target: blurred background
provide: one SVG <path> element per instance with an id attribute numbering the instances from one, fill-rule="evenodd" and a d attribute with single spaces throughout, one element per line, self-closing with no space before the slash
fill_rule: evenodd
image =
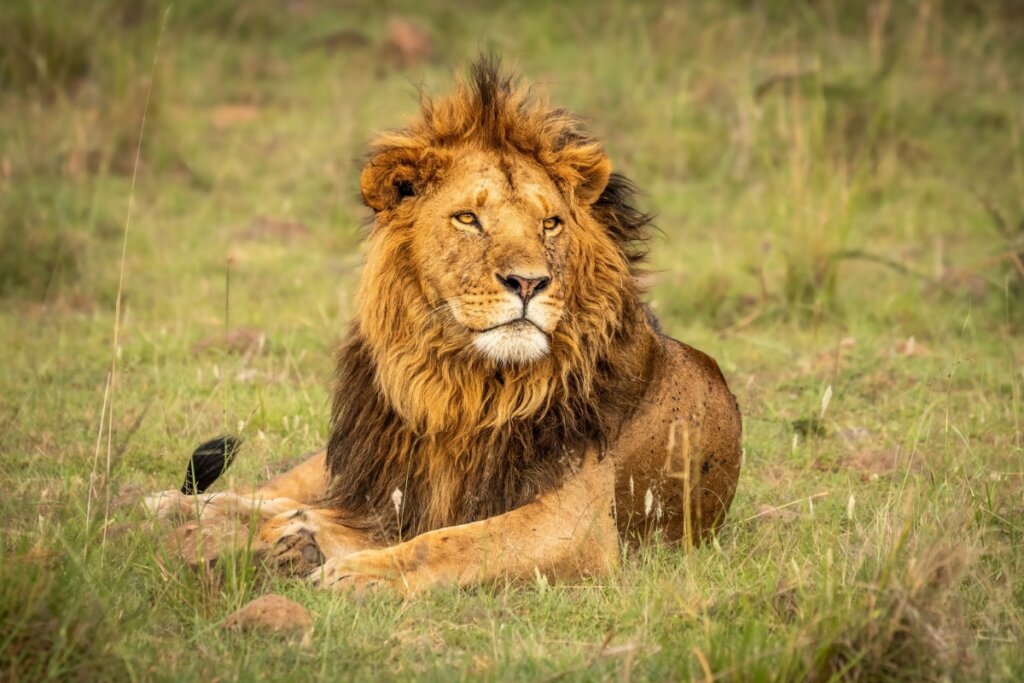
<path id="1" fill-rule="evenodd" d="M 367 652 L 410 679 L 426 672 L 523 680 L 566 670 L 616 676 L 620 659 L 600 655 L 612 639 L 637 644 L 626 661 L 659 680 L 741 671 L 758 680 L 1021 678 L 1024 592 L 1024 427 L 1024 4 L 1018 0 L 749 0 L 502 2 L 383 0 L 3 0 L 0 4 L 0 489 L 0 632 L 0 676 L 130 669 L 143 678 L 175 672 L 209 681 L 208 666 L 231 666 L 235 677 L 288 676 L 343 661 L 370 677 L 383 675 Z M 553 103 L 578 111 L 605 142 L 613 165 L 643 188 L 640 206 L 658 215 L 645 284 L 665 331 L 717 357 L 744 412 L 745 468 L 728 526 L 712 548 L 631 566 L 609 586 L 442 596 L 408 608 L 376 603 L 371 615 L 282 581 L 278 588 L 319 607 L 317 655 L 272 644 L 245 648 L 213 635 L 217 620 L 266 587 L 243 572 L 198 590 L 193 575 L 166 569 L 144 534 L 113 534 L 139 528 L 138 494 L 177 486 L 192 447 L 219 433 L 240 432 L 248 441 L 226 484 L 254 482 L 325 442 L 333 349 L 351 318 L 367 212 L 358 198 L 358 161 L 371 134 L 415 116 L 417 92 L 442 93 L 480 52 L 497 54 Z M 114 308 L 120 282 L 123 302 L 115 346 Z"/>
<path id="2" fill-rule="evenodd" d="M 723 328 L 756 317 L 799 316 L 820 319 L 867 307 L 885 323 L 923 325 L 918 335 L 940 332 L 926 305 L 952 296 L 1012 303 L 1013 324 L 1020 324 L 1021 281 L 1009 252 L 1019 252 L 1024 208 L 1021 131 L 1024 6 L 1009 0 L 612 3 L 347 2 L 322 0 L 182 1 L 171 4 L 150 0 L 6 2 L 0 10 L 0 298 L 61 305 L 79 311 L 110 307 L 142 114 L 149 96 L 127 266 L 126 293 L 149 314 L 167 321 L 222 315 L 223 301 L 208 309 L 202 296 L 234 250 L 238 321 L 275 319 L 282 300 L 304 309 L 320 302 L 335 334 L 348 304 L 325 294 L 345 292 L 365 214 L 358 202 L 357 160 L 372 131 L 401 124 L 415 112 L 416 89 L 443 93 L 458 70 L 481 51 L 500 55 L 555 102 L 579 111 L 606 142 L 617 169 L 640 184 L 663 232 L 652 252 L 654 304 L 668 320 Z"/>

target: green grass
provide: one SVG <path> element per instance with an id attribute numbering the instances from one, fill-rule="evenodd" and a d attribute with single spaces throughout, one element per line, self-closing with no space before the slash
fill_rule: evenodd
<path id="1" fill-rule="evenodd" d="M 1024 426 L 1024 16 L 1013 2 L 855 2 L 526 3 L 475 9 L 465 3 L 179 2 L 170 9 L 155 69 L 152 63 L 166 7 L 159 2 L 7 2 L 0 10 L 0 361 L 0 679 L 251 679 L 554 680 L 719 678 L 737 680 L 1019 679 L 1024 676 Z M 326 436 L 332 351 L 352 313 L 364 212 L 358 200 L 356 161 L 368 136 L 413 114 L 416 84 L 438 92 L 478 50 L 497 51 L 562 104 L 582 112 L 604 139 L 616 166 L 643 187 L 662 232 L 652 243 L 650 300 L 669 333 L 717 357 L 745 415 L 745 465 L 729 522 L 715 542 L 686 555 L 659 546 L 627 556 L 621 576 L 607 582 L 440 591 L 409 602 L 381 595 L 360 603 L 255 572 L 240 558 L 200 574 L 169 558 L 133 501 L 139 492 L 174 487 L 194 444 L 242 425 L 247 444 L 227 483 L 256 483 L 276 464 L 321 446 Z M 273 590 L 298 600 L 316 614 L 310 644 L 221 631 L 222 619 L 252 597 Z M 435 33 L 437 61 L 400 73 L 384 65 L 377 48 L 390 11 L 412 17 Z M 140 121 L 150 76 L 155 76 L 128 234 L 111 433 L 99 431 L 112 350 L 114 301 Z M 266 333 L 265 353 L 239 354 L 195 343 L 241 325 Z"/>

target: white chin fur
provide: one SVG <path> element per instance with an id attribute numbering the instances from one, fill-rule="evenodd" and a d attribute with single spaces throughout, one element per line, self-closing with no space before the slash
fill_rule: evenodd
<path id="1" fill-rule="evenodd" d="M 479 333 L 474 338 L 473 343 L 477 350 L 496 362 L 510 364 L 524 364 L 540 359 L 548 353 L 549 348 L 547 336 L 532 324 L 523 323 L 508 325 Z"/>

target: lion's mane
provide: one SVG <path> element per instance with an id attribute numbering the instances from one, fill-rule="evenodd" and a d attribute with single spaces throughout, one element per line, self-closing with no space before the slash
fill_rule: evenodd
<path id="1" fill-rule="evenodd" d="M 597 200 L 588 206 L 576 200 L 586 179 L 577 170 L 588 163 L 608 163 L 600 145 L 571 113 L 536 102 L 511 78 L 502 78 L 495 60 L 482 59 L 452 95 L 436 100 L 422 96 L 420 117 L 407 128 L 382 134 L 373 144 L 363 172 L 363 198 L 378 212 L 370 236 L 370 256 L 361 282 L 357 314 L 339 351 L 327 460 L 331 481 L 325 505 L 343 512 L 346 523 L 372 531 L 383 539 L 408 538 L 431 529 L 483 519 L 514 509 L 558 485 L 589 447 L 603 448 L 636 405 L 653 372 L 656 345 L 635 275 L 651 219 L 630 205 L 636 190 L 626 178 L 613 173 Z M 417 195 L 444 178 L 446 151 L 470 144 L 537 161 L 561 189 L 577 222 L 588 226 L 575 255 L 565 316 L 553 334 L 549 355 L 525 366 L 498 366 L 445 334 L 446 316 L 427 304 L 411 242 Z"/>

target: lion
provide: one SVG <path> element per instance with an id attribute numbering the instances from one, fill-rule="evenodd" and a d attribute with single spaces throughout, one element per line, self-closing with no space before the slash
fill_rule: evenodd
<path id="1" fill-rule="evenodd" d="M 501 579 L 606 577 L 617 569 L 622 549 L 656 537 L 681 546 L 703 541 L 722 524 L 736 490 L 742 457 L 740 409 L 714 359 L 664 334 L 643 299 L 638 277 L 652 218 L 632 206 L 636 188 L 613 169 L 602 145 L 586 131 L 580 117 L 535 99 L 516 77 L 503 75 L 497 60 L 482 57 L 447 97 L 421 97 L 419 117 L 406 128 L 381 134 L 373 141 L 360 176 L 361 197 L 374 213 L 353 321 L 339 350 L 327 449 L 250 492 L 153 494 L 146 503 L 162 517 L 199 512 L 175 537 L 198 539 L 220 552 L 240 537 L 230 520 L 257 519 L 259 546 L 273 567 L 307 576 L 319 586 L 342 589 L 388 587 L 408 595 L 441 584 L 468 586 Z"/>

